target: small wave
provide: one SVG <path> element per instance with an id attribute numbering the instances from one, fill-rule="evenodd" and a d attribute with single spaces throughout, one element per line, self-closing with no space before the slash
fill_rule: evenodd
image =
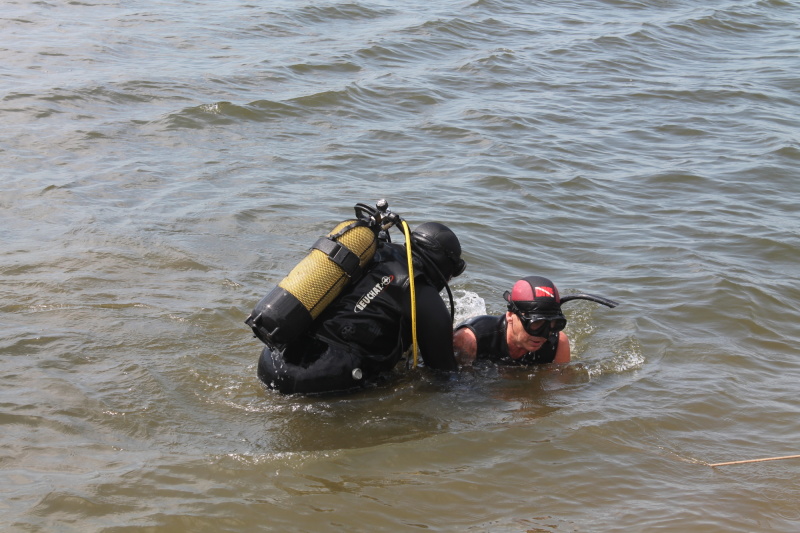
<path id="1" fill-rule="evenodd" d="M 417 63 L 421 60 L 452 60 L 454 54 L 468 50 L 470 41 L 488 41 L 492 35 L 498 35 L 506 30 L 494 19 L 476 21 L 455 18 L 447 20 L 426 21 L 414 26 L 410 26 L 395 33 L 397 40 L 381 40 L 357 51 L 357 57 L 379 63 L 384 67 L 389 63 Z"/>
<path id="2" fill-rule="evenodd" d="M 713 13 L 686 21 L 684 27 L 688 30 L 696 33 L 698 37 L 707 37 L 710 31 L 734 34 L 746 34 L 750 36 L 763 28 L 763 25 L 755 21 L 752 13 L 739 12 L 735 10 L 715 10 Z"/>
<path id="3" fill-rule="evenodd" d="M 296 74 L 317 74 L 325 72 L 344 73 L 351 73 L 360 71 L 361 67 L 349 61 L 343 60 L 337 60 L 327 63 L 307 63 L 307 62 L 290 65 L 288 68 Z"/>
<path id="4" fill-rule="evenodd" d="M 363 118 L 372 116 L 376 119 L 382 119 L 389 113 L 396 116 L 409 115 L 415 116 L 422 108 L 436 104 L 439 100 L 436 94 L 429 90 L 422 88 L 409 88 L 400 86 L 367 88 L 354 84 L 339 90 L 328 90 L 293 99 L 291 103 L 304 108 L 335 108 L 335 113 L 351 115 L 356 113 Z"/>
<path id="5" fill-rule="evenodd" d="M 800 161 L 800 150 L 797 146 L 789 145 L 785 145 L 775 150 L 772 154 L 795 161 Z"/>
<path id="6" fill-rule="evenodd" d="M 225 101 L 194 106 L 166 116 L 162 121 L 167 125 L 167 129 L 201 129 L 206 125 L 221 125 L 230 124 L 242 121 L 265 122 L 277 120 L 287 117 L 297 116 L 298 112 L 293 106 L 273 101 L 263 100 L 244 105 L 239 105 Z"/>
<path id="7" fill-rule="evenodd" d="M 458 48 L 466 48 L 462 41 L 484 41 L 491 40 L 492 36 L 498 37 L 507 34 L 507 26 L 493 18 L 489 18 L 482 20 L 470 20 L 456 17 L 445 20 L 428 21 L 417 28 L 415 32 L 427 35 L 437 35 L 448 37 L 454 37 L 458 41 L 448 40 L 447 43 Z"/>
<path id="8" fill-rule="evenodd" d="M 390 9 L 384 10 L 372 9 L 359 3 L 343 2 L 325 6 L 315 5 L 305 6 L 297 10 L 293 17 L 297 21 L 314 24 L 344 20 L 350 21 L 363 20 L 372 20 L 386 17 L 395 13 L 395 11 Z"/>
<path id="9" fill-rule="evenodd" d="M 434 92 L 423 89 L 412 89 L 401 87 L 388 87 L 366 88 L 353 83 L 344 87 L 319 91 L 289 99 L 286 103 L 269 100 L 260 100 L 243 105 L 225 101 L 203 104 L 191 107 L 166 115 L 160 122 L 165 123 L 168 130 L 181 129 L 202 129 L 207 126 L 219 126 L 239 123 L 244 121 L 257 122 L 276 122 L 286 118 L 295 118 L 307 115 L 319 115 L 321 109 L 328 109 L 333 115 L 357 115 L 363 119 L 371 117 L 379 119 L 385 116 L 388 111 L 398 114 L 417 114 L 421 108 L 435 104 L 439 101 L 439 96 Z M 300 69 L 309 68 L 316 69 L 318 66 L 305 65 Z M 330 65 L 319 67 L 335 69 L 339 67 Z M 359 68 L 352 64 L 345 69 Z"/>
<path id="10" fill-rule="evenodd" d="M 613 348 L 614 356 L 594 363 L 585 363 L 584 366 L 588 372 L 590 378 L 595 378 L 602 375 L 623 373 L 641 368 L 645 361 L 641 348 L 637 340 L 633 338 L 628 338 L 621 346 Z"/>

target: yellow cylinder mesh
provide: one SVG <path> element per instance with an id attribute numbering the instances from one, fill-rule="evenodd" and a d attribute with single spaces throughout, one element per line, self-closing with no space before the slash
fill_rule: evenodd
<path id="1" fill-rule="evenodd" d="M 314 248 L 309 255 L 305 258 L 280 282 L 279 286 L 297 298 L 309 312 L 314 319 L 337 297 L 349 279 L 338 265 L 329 259 L 326 254 Z M 359 257 L 360 266 L 364 266 L 373 258 L 377 245 L 375 235 L 371 229 L 365 226 L 357 226 L 348 230 L 336 240 L 342 244 Z M 351 220 L 340 223 L 328 236 L 333 235 L 355 221 Z"/>

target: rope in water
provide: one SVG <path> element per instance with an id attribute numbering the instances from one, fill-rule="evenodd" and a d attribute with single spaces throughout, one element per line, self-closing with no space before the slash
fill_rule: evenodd
<path id="1" fill-rule="evenodd" d="M 418 350 L 417 341 L 416 304 L 416 297 L 414 280 L 413 265 L 411 246 L 411 238 L 408 224 L 403 220 L 401 223 L 405 235 L 409 276 L 410 282 L 411 304 L 412 338 L 413 360 L 413 368 L 417 368 L 417 354 Z"/>
<path id="2" fill-rule="evenodd" d="M 720 463 L 708 464 L 708 466 L 713 467 L 729 465 L 750 463 L 767 461 L 780 460 L 787 459 L 800 458 L 800 455 L 791 455 L 789 456 L 785 456 L 764 458 L 756 459 L 735 461 L 725 462 Z"/>

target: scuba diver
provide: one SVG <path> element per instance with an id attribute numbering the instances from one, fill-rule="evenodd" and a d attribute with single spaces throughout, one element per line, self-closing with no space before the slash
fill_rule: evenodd
<path id="1" fill-rule="evenodd" d="M 351 392 L 374 382 L 383 374 L 394 368 L 408 348 L 413 346 L 415 364 L 417 342 L 425 366 L 441 371 L 454 371 L 459 368 L 454 356 L 452 331 L 454 311 L 453 301 L 448 282 L 462 273 L 466 267 L 458 238 L 447 226 L 437 222 L 423 223 L 412 232 L 400 217 L 388 210 L 388 204 L 382 199 L 373 209 L 363 204 L 356 204 L 357 221 L 342 222 L 330 235 L 317 241 L 311 251 L 320 255 L 312 269 L 302 272 L 302 261 L 279 286 L 261 300 L 245 322 L 266 345 L 259 358 L 257 376 L 270 388 L 286 394 L 297 393 L 311 394 Z M 334 264 L 341 266 L 342 289 L 314 317 L 316 302 L 299 305 L 297 301 L 307 299 L 307 294 Z M 387 228 L 402 224 L 407 242 L 401 245 L 391 242 Z M 355 229 L 362 231 L 364 253 L 357 252 L 360 243 L 346 234 Z M 447 287 L 451 306 L 449 311 L 439 292 Z M 304 276 L 300 283 L 290 283 L 300 275 Z"/>
<path id="2" fill-rule="evenodd" d="M 486 360 L 505 365 L 525 365 L 555 363 L 568 363 L 571 359 L 569 339 L 564 331 L 567 321 L 561 309 L 561 304 L 574 299 L 590 300 L 612 308 L 618 306 L 617 302 L 589 294 L 578 294 L 561 297 L 553 281 L 540 276 L 528 276 L 517 281 L 511 291 L 506 291 L 503 296 L 507 303 L 507 312 L 499 316 L 486 315 L 474 317 L 459 325 L 454 332 L 454 347 L 457 361 L 463 366 L 468 366 L 477 360 Z"/>

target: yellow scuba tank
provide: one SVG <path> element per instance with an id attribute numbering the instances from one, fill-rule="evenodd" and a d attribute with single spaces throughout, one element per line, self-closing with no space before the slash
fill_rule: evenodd
<path id="1" fill-rule="evenodd" d="M 322 237 L 313 245 L 310 253 L 269 293 L 259 302 L 245 322 L 261 341 L 273 348 L 287 343 L 295 339 L 310 327 L 314 319 L 337 297 L 352 278 L 358 278 L 363 268 L 372 260 L 377 248 L 379 225 L 361 219 L 345 221 L 336 226 L 326 237 Z"/>

